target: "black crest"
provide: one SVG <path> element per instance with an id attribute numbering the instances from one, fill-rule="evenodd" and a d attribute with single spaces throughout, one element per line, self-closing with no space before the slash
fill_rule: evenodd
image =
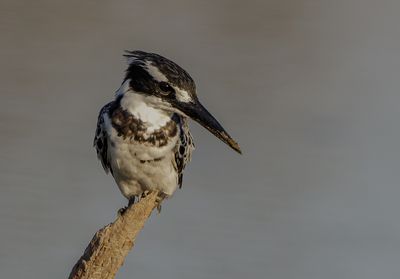
<path id="1" fill-rule="evenodd" d="M 146 71 L 147 64 L 150 64 L 158 69 L 168 80 L 171 85 L 176 86 L 187 91 L 188 92 L 195 93 L 196 90 L 194 81 L 186 71 L 178 65 L 170 60 L 160 55 L 153 53 L 149 53 L 142 51 L 126 51 L 125 57 L 127 57 L 130 64 L 126 72 L 125 80 L 130 78 L 131 82 L 130 86 L 137 91 L 152 94 L 159 90 L 159 82 L 153 79 L 153 77 Z"/>

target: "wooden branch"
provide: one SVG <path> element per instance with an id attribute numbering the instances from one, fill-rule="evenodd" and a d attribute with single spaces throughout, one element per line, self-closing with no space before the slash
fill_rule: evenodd
<path id="1" fill-rule="evenodd" d="M 95 235 L 85 250 L 83 255 L 74 266 L 70 274 L 69 279 L 109 279 L 114 278 L 118 270 L 122 265 L 126 256 L 132 248 L 137 235 L 143 227 L 146 221 L 150 216 L 153 210 L 157 205 L 157 201 L 158 192 L 153 192 L 136 203 L 128 207 L 125 212 L 121 215 L 112 223 L 99 230 Z"/>

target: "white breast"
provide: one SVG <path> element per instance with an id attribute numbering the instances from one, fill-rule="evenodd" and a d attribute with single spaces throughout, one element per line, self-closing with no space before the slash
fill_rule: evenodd
<path id="1" fill-rule="evenodd" d="M 137 142 L 133 139 L 120 137 L 114 128 L 109 117 L 105 115 L 104 123 L 108 138 L 108 155 L 114 177 L 123 195 L 128 198 L 139 195 L 146 190 L 159 190 L 170 196 L 176 190 L 178 183 L 178 176 L 174 166 L 175 152 L 180 133 L 180 128 L 174 137 L 169 139 L 166 145 L 160 146 L 145 142 Z M 152 131 L 156 130 L 162 127 L 171 120 L 171 115 L 167 112 L 155 109 L 148 105 L 144 96 L 136 93 L 130 92 L 124 94 L 121 100 L 121 106 L 136 117 L 145 122 L 148 128 L 146 133 L 150 135 Z"/>

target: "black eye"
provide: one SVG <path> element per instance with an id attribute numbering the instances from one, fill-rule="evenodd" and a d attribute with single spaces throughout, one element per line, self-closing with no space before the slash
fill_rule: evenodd
<path id="1" fill-rule="evenodd" d="M 159 86 L 161 90 L 160 94 L 161 93 L 165 95 L 168 95 L 174 92 L 174 89 L 166 82 L 161 82 L 160 81 Z"/>

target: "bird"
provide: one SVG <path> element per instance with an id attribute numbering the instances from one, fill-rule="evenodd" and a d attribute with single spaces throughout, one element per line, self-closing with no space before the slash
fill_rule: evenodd
<path id="1" fill-rule="evenodd" d="M 197 95 L 195 82 L 188 72 L 172 61 L 158 54 L 137 50 L 125 51 L 124 55 L 128 64 L 122 83 L 116 92 L 113 100 L 102 107 L 99 113 L 93 144 L 99 159 L 106 173 L 111 173 L 123 196 L 129 200 L 129 205 L 135 202 L 136 198 L 140 198 L 153 191 L 159 191 L 159 205 L 163 200 L 172 196 L 178 187 L 182 187 L 183 172 L 186 166 L 191 159 L 194 148 L 193 138 L 189 130 L 188 119 L 196 121 L 234 150 L 241 154 L 240 147 L 200 102 Z"/>

